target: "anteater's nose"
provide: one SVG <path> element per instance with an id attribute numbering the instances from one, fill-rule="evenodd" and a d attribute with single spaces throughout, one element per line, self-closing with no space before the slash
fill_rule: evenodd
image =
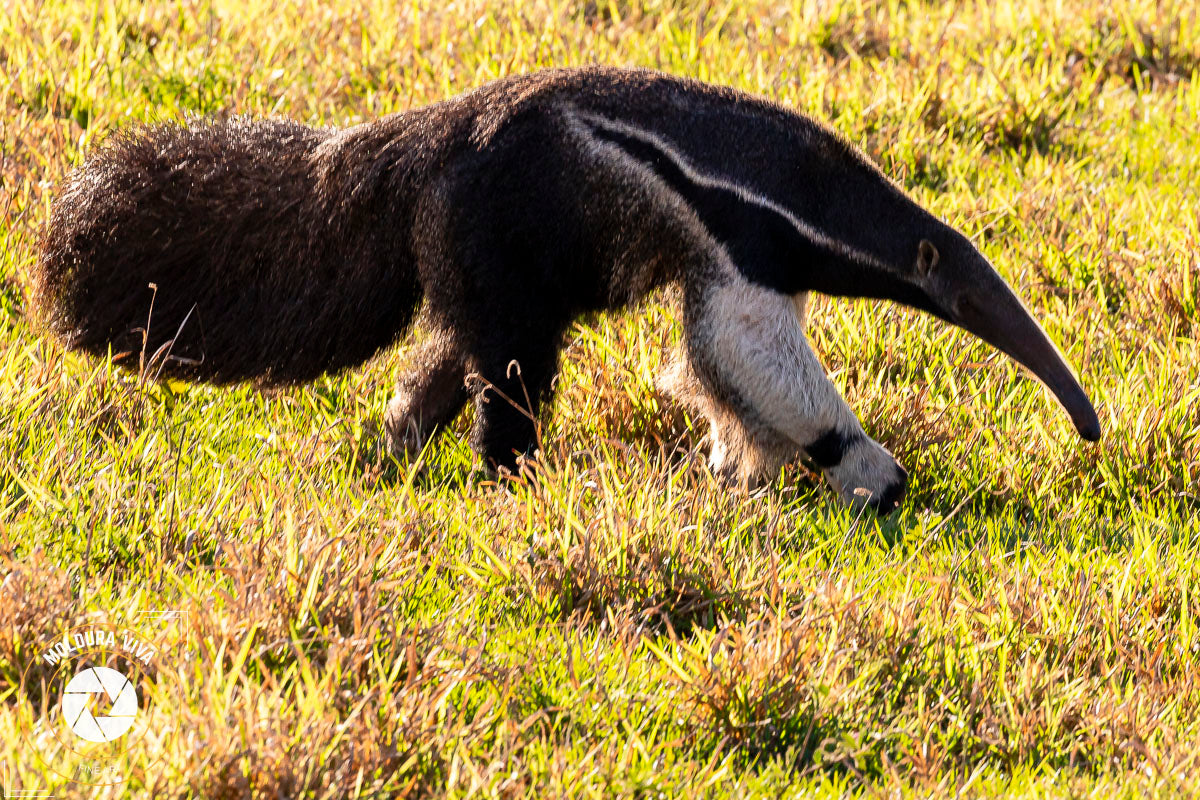
<path id="1" fill-rule="evenodd" d="M 872 498 L 869 503 L 880 516 L 885 516 L 898 507 L 906 494 L 908 479 L 908 472 L 897 462 L 895 466 L 895 475 L 893 480 L 877 498 Z"/>

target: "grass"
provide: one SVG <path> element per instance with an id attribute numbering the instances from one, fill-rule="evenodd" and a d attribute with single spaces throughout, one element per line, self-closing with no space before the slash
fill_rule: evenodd
<path id="1" fill-rule="evenodd" d="M 106 796 L 528 796 L 1190 796 L 1200 763 L 1200 16 L 1188 0 L 1036 0 L 1017 2 L 542 2 L 500 7 L 477 2 L 46 2 L 0 1 L 0 672 L 0 781 L 9 789 L 92 796 L 36 760 L 20 734 L 35 712 L 18 684 L 42 642 L 65 627 L 180 608 L 155 671 L 151 734 L 121 762 L 125 777 Z M 1099 446 L 1081 444 L 1060 409 L 1010 361 L 944 324 L 886 304 L 819 300 L 811 337 L 866 428 L 907 464 L 914 480 L 903 510 L 883 521 L 855 517 L 800 465 L 750 497 L 723 490 L 702 464 L 702 427 L 655 391 L 654 374 L 680 333 L 669 299 L 575 327 L 543 438 L 544 460 L 531 481 L 503 489 L 472 479 L 465 417 L 422 455 L 423 469 L 385 457 L 378 425 L 405 346 L 356 370 L 285 392 L 158 383 L 64 351 L 30 320 L 28 278 L 55 181 L 107 134 L 133 122 L 232 110 L 342 126 L 441 98 L 510 72 L 589 62 L 649 65 L 758 92 L 825 118 L 873 155 L 919 201 L 975 238 L 1079 369 L 1105 427 Z"/>

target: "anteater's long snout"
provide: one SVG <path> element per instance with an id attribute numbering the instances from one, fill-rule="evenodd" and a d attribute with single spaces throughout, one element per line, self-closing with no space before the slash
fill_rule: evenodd
<path id="1" fill-rule="evenodd" d="M 1087 441 L 1099 441 L 1101 430 L 1096 411 L 1070 365 L 1021 301 L 991 265 L 978 253 L 931 276 L 930 296 L 943 310 L 949 320 L 1021 363 L 1048 387 L 1069 414 L 1080 436 Z"/>

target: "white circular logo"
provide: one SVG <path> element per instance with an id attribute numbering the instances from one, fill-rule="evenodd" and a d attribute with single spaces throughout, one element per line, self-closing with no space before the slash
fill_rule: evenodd
<path id="1" fill-rule="evenodd" d="M 61 709 L 64 719 L 74 734 L 89 742 L 98 743 L 112 742 L 124 735 L 133 724 L 139 709 L 135 685 L 122 672 L 103 666 L 93 666 L 82 670 L 72 677 L 64 689 L 61 700 Z"/>
<path id="2" fill-rule="evenodd" d="M 144 629 L 95 623 L 57 632 L 38 646 L 38 657 L 29 661 L 21 677 L 21 688 L 34 713 L 20 726 L 30 750 L 46 769 L 72 782 L 92 786 L 109 786 L 128 781 L 135 765 L 151 755 L 146 737 L 152 723 L 160 733 L 176 729 L 174 712 L 168 708 L 153 708 L 164 672 L 158 668 L 159 640 L 171 634 L 171 626 L 148 624 Z M 158 627 L 158 637 L 150 635 Z"/>

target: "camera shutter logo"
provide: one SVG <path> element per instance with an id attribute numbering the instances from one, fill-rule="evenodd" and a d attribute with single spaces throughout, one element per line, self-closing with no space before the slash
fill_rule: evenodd
<path id="1" fill-rule="evenodd" d="M 186 617 L 177 611 L 139 612 L 138 617 L 161 616 L 159 621 L 139 619 L 140 627 L 107 624 L 99 621 L 56 632 L 36 646 L 39 657 L 28 662 L 20 680 L 21 694 L 29 701 L 32 713 L 19 725 L 31 755 L 47 770 L 73 783 L 90 786 L 111 786 L 128 782 L 136 766 L 154 758 L 158 737 L 145 738 L 152 727 L 160 737 L 178 730 L 178 709 L 156 702 L 165 688 L 162 680 L 174 680 L 175 672 L 162 668 L 160 647 L 167 642 L 182 643 L 188 627 L 160 621 Z M 0 797 L 8 796 L 8 787 L 0 785 Z"/>
<path id="2" fill-rule="evenodd" d="M 133 724 L 139 709 L 135 685 L 121 672 L 107 667 L 93 666 L 80 671 L 68 682 L 62 694 L 61 709 L 64 719 L 74 734 L 87 741 L 95 743 L 112 742 L 124 735 Z"/>

